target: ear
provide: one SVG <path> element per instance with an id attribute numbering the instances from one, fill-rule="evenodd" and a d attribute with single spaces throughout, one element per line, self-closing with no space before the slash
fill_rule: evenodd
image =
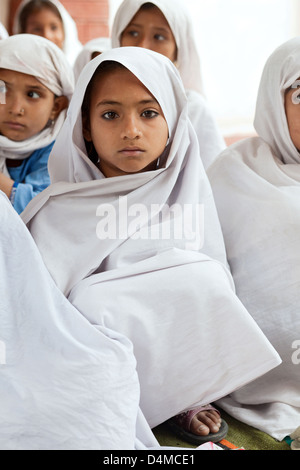
<path id="1" fill-rule="evenodd" d="M 55 120 L 57 118 L 61 111 L 67 108 L 69 103 L 67 97 L 65 96 L 54 97 L 54 102 L 53 107 L 51 112 L 50 117 L 51 120 Z"/>
<path id="2" fill-rule="evenodd" d="M 92 142 L 92 140 L 90 128 L 89 119 L 85 113 L 82 113 L 82 131 L 84 139 L 88 142 Z"/>

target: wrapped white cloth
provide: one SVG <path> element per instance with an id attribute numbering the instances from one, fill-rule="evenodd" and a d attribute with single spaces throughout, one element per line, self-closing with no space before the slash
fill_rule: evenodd
<path id="1" fill-rule="evenodd" d="M 42 260 L 39 252 L 26 227 L 4 194 L 0 192 L 0 385 L 1 392 L 0 409 L 0 450 L 88 450 L 111 449 L 142 449 L 159 446 L 139 409 L 140 391 L 132 345 L 126 337 L 103 326 L 94 327 L 72 306 L 55 285 Z"/>
<path id="2" fill-rule="evenodd" d="M 177 47 L 177 56 L 176 65 L 178 69 L 187 94 L 189 106 L 189 116 L 197 134 L 200 146 L 202 161 L 205 169 L 208 168 L 213 161 L 226 146 L 223 136 L 222 136 L 212 111 L 203 95 L 203 82 L 201 70 L 199 51 L 196 42 L 192 20 L 189 12 L 183 0 L 154 0 L 150 2 L 158 7 L 165 17 L 171 29 L 175 39 Z M 121 34 L 144 3 L 148 3 L 144 0 L 123 0 L 117 11 L 113 20 L 111 35 L 112 47 L 119 47 L 121 44 Z"/>
<path id="3" fill-rule="evenodd" d="M 39 36 L 27 34 L 13 35 L 6 39 L 0 41 L 0 68 L 12 70 L 33 76 L 57 96 L 65 96 L 70 100 L 74 90 L 74 77 L 72 69 L 66 61 L 63 53 L 56 45 L 44 38 Z M 15 159 L 23 159 L 28 157 L 35 150 L 45 147 L 55 140 L 61 128 L 66 116 L 66 110 L 63 109 L 53 124 L 48 126 L 39 133 L 24 141 L 13 141 L 0 134 L 0 171 L 8 174 L 5 163 L 6 158 Z"/>
<path id="4" fill-rule="evenodd" d="M 8 37 L 9 37 L 9 35 L 4 25 L 0 22 L 0 40 L 5 39 Z"/>
<path id="5" fill-rule="evenodd" d="M 34 238 L 49 270 L 57 285 L 90 323 L 99 326 L 105 326 L 128 337 L 133 344 L 141 390 L 141 409 L 152 428 L 186 408 L 218 399 L 280 364 L 280 358 L 235 295 L 231 276 L 224 264 L 226 260 L 223 241 L 209 183 L 201 162 L 196 134 L 187 116 L 187 101 L 178 71 L 165 56 L 143 48 L 124 47 L 105 52 L 86 65 L 79 78 L 64 126 L 55 144 L 49 160 L 49 170 L 52 184 L 29 204 L 22 215 Z M 162 168 L 156 170 L 116 177 L 106 178 L 88 158 L 82 134 L 81 107 L 86 88 L 98 65 L 104 60 L 113 60 L 121 63 L 133 73 L 158 101 L 168 124 L 170 141 L 164 152 Z M 105 237 L 96 234 L 98 223 L 106 222 L 99 212 L 106 209 L 114 211 L 116 224 L 122 219 L 117 229 L 128 227 L 120 235 Z M 170 234 L 164 238 L 161 234 L 168 224 L 168 217 L 155 217 L 158 210 L 161 216 L 167 208 L 177 208 L 176 217 L 169 219 Z M 172 223 L 185 228 L 180 237 L 174 230 Z M 204 228 L 202 218 L 193 218 L 199 207 L 204 213 Z M 129 215 L 136 210 L 137 221 Z"/>
<path id="6" fill-rule="evenodd" d="M 111 39 L 107 37 L 98 37 L 100 38 L 95 38 L 87 42 L 83 47 L 76 60 L 73 68 L 76 82 L 85 65 L 92 59 L 92 54 L 95 52 L 99 52 L 101 53 L 107 50 L 111 49 Z"/>
<path id="7" fill-rule="evenodd" d="M 65 36 L 63 47 L 63 50 L 71 66 L 73 66 L 76 59 L 82 48 L 82 45 L 78 38 L 78 34 L 76 22 L 73 19 L 62 3 L 57 0 L 48 0 L 56 6 L 60 14 L 62 20 Z M 13 25 L 13 34 L 17 34 L 21 33 L 19 20 L 20 14 L 24 7 L 30 0 L 23 0 L 20 4 L 16 12 Z"/>
<path id="8" fill-rule="evenodd" d="M 300 75 L 300 38 L 295 38 L 278 47 L 266 62 L 259 89 L 254 123 L 258 136 L 236 143 L 224 152 L 208 171 L 214 194 L 224 235 L 227 253 L 238 296 L 281 356 L 283 361 L 281 365 L 264 376 L 220 401 L 220 405 L 233 416 L 281 440 L 300 425 L 300 367 L 299 362 L 300 338 L 300 316 L 299 312 L 300 294 L 300 156 L 290 137 L 284 106 L 284 93 Z"/>

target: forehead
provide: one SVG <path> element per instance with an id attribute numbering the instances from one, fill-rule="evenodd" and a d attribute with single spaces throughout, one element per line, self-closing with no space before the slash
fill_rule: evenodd
<path id="1" fill-rule="evenodd" d="M 26 20 L 26 24 L 33 24 L 39 22 L 53 22 L 62 24 L 62 22 L 61 18 L 56 12 L 51 9 L 47 7 L 42 7 L 44 8 L 36 9 L 34 10 L 29 13 Z"/>
<path id="2" fill-rule="evenodd" d="M 153 27 L 158 26 L 167 28 L 171 29 L 167 20 L 162 12 L 157 6 L 153 5 L 152 7 L 146 8 L 141 7 L 137 12 L 132 18 L 129 23 L 129 24 L 133 23 L 138 24 L 142 26 L 147 26 L 151 25 Z"/>
<path id="3" fill-rule="evenodd" d="M 47 90 L 50 92 L 47 87 L 46 87 L 35 77 L 31 75 L 20 72 L 13 70 L 8 69 L 0 68 L 0 79 L 8 83 L 18 85 L 22 85 L 27 87 L 30 86 L 34 87 L 38 87 L 41 89 Z"/>
<path id="4" fill-rule="evenodd" d="M 97 74 L 96 78 L 93 82 L 92 90 L 92 94 L 96 95 L 103 94 L 110 95 L 111 98 L 115 96 L 122 97 L 125 101 L 125 99 L 129 99 L 137 94 L 142 95 L 148 96 L 153 98 L 151 93 L 144 85 L 131 71 L 124 67 L 115 69 L 104 70 Z"/>

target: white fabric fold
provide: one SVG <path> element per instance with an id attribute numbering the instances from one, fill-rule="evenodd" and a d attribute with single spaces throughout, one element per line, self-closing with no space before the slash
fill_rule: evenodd
<path id="1" fill-rule="evenodd" d="M 111 39 L 108 37 L 98 37 L 100 38 L 95 38 L 85 43 L 81 51 L 78 55 L 74 64 L 73 71 L 74 69 L 75 80 L 77 80 L 81 72 L 84 67 L 91 59 L 92 53 L 97 52 L 101 53 L 111 48 Z"/>
<path id="2" fill-rule="evenodd" d="M 220 401 L 220 406 L 237 418 L 281 440 L 299 426 L 300 422 L 300 320 L 299 310 L 300 296 L 300 164 L 299 153 L 290 138 L 284 105 L 284 93 L 300 75 L 300 38 L 295 38 L 278 47 L 267 61 L 262 76 L 258 94 L 255 118 L 255 126 L 258 136 L 238 142 L 226 150 L 207 171 L 213 190 L 224 236 L 228 258 L 239 298 L 278 352 L 283 361 L 281 365 L 264 376 Z"/>
<path id="3" fill-rule="evenodd" d="M 0 450 L 99 450 L 144 449 L 159 446 L 139 408 L 140 387 L 136 371 L 136 363 L 131 342 L 122 335 L 103 326 L 95 327 L 76 310 L 56 287 L 44 264 L 32 237 L 4 194 L 0 192 L 0 385 L 1 392 L 0 409 Z"/>
<path id="4" fill-rule="evenodd" d="M 187 115 L 187 100 L 178 71 L 168 59 L 161 55 L 143 48 L 123 47 L 105 52 L 86 65 L 79 78 L 64 126 L 57 139 L 50 157 L 49 168 L 52 184 L 29 204 L 22 215 L 40 250 L 45 263 L 57 285 L 88 321 L 98 327 L 105 327 L 122 334 L 132 341 L 141 389 L 141 409 L 151 427 L 155 426 L 195 403 L 205 404 L 227 394 L 280 364 L 280 358 L 235 295 L 232 279 L 225 265 L 226 258 L 222 236 L 209 183 L 201 162 L 197 137 Z M 96 68 L 104 60 L 113 60 L 121 63 L 133 73 L 159 102 L 169 127 L 170 142 L 164 154 L 165 164 L 158 170 L 118 177 L 106 178 L 87 157 L 81 129 L 81 107 L 86 88 Z M 145 209 L 141 227 L 131 225 L 125 235 L 99 239 L 96 230 L 101 217 L 97 213 L 105 204 L 115 212 L 116 220 L 125 217 L 125 223 L 130 221 L 130 209 L 138 207 Z M 171 207 L 176 204 L 181 210 L 171 222 L 184 224 L 184 232 L 177 238 L 172 230 L 167 238 L 141 235 L 161 233 L 165 219 L 159 219 L 150 211 L 153 206 L 161 213 L 163 208 Z M 184 207 L 203 209 L 204 219 L 184 218 Z"/>

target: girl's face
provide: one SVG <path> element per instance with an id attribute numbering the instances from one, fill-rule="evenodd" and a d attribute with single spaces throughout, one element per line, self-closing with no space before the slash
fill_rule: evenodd
<path id="1" fill-rule="evenodd" d="M 5 104 L 0 104 L 0 134 L 8 138 L 13 141 L 22 141 L 35 135 L 43 129 L 50 119 L 54 120 L 62 109 L 66 106 L 66 98 L 63 96 L 55 98 L 54 94 L 34 77 L 26 74 L 6 69 L 0 69 L 0 78 L 5 84 L 6 89 L 5 98 Z"/>
<path id="2" fill-rule="evenodd" d="M 157 160 L 164 150 L 168 139 L 168 127 L 159 104 L 144 85 L 127 69 L 116 69 L 118 70 L 107 71 L 96 79 L 91 93 L 89 123 L 83 117 L 83 135 L 87 141 L 92 142 L 99 157 L 99 168 L 106 177 L 118 176 L 151 170 L 156 168 Z"/>
<path id="3" fill-rule="evenodd" d="M 133 46 L 146 48 L 162 54 L 169 58 L 173 63 L 177 57 L 177 48 L 174 36 L 166 19 L 160 9 L 154 6 L 152 9 L 140 9 L 132 19 L 123 32 L 121 36 L 121 46 Z"/>
<path id="4" fill-rule="evenodd" d="M 64 37 L 64 31 L 62 22 L 60 18 L 53 12 L 47 8 L 42 9 L 34 12 L 28 16 L 26 23 L 26 28 L 24 32 L 30 34 L 41 36 L 51 41 L 57 45 L 61 49 L 63 49 Z"/>
<path id="5" fill-rule="evenodd" d="M 292 96 L 297 90 L 291 89 L 286 92 L 285 97 L 285 110 L 289 131 L 291 139 L 298 151 L 300 151 L 300 104 L 294 104 L 292 101 Z M 298 90 L 300 95 L 300 87 Z"/>

